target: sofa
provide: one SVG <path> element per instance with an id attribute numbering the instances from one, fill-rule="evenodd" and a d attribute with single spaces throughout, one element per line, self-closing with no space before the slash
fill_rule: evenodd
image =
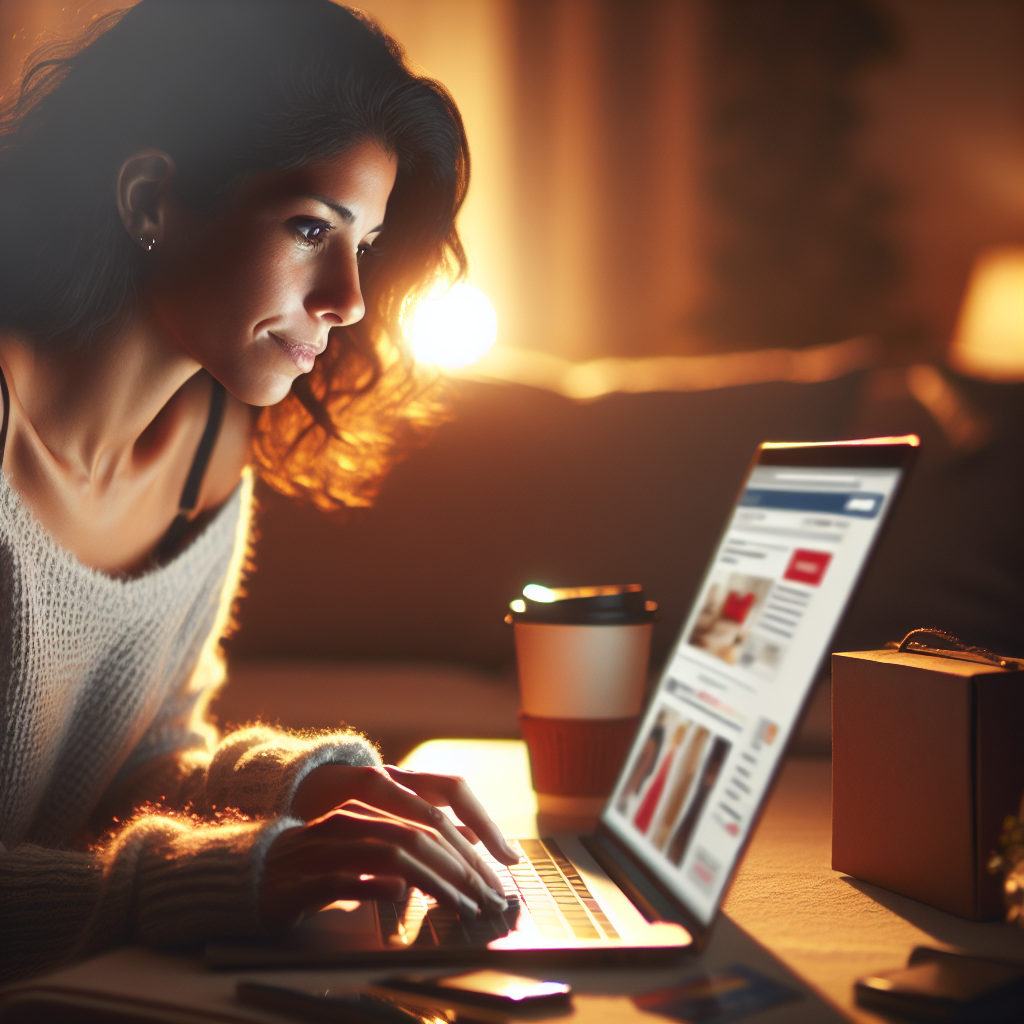
<path id="1" fill-rule="evenodd" d="M 341 522 L 259 487 L 255 568 L 238 612 L 239 629 L 227 643 L 231 678 L 214 711 L 227 722 L 260 716 L 289 725 L 326 728 L 342 718 L 387 736 L 386 754 L 431 735 L 515 735 L 514 653 L 511 629 L 502 621 L 508 604 L 529 581 L 555 585 L 640 581 L 662 610 L 652 646 L 652 673 L 664 663 L 699 583 L 747 465 L 761 440 L 818 440 L 915 432 L 923 439 L 918 464 L 830 649 L 875 648 L 921 625 L 936 626 L 1003 654 L 1024 655 L 1024 451 L 1024 386 L 980 383 L 942 371 L 965 403 L 990 425 L 989 440 L 978 450 L 960 451 L 929 412 L 910 396 L 898 368 L 857 373 L 819 384 L 763 384 L 685 393 L 618 394 L 584 404 L 529 387 L 462 381 L 453 384 L 453 418 L 429 445 L 395 468 L 374 509 L 352 511 Z M 807 741 L 810 749 L 828 749 L 827 693 L 816 698 L 818 733 Z"/>

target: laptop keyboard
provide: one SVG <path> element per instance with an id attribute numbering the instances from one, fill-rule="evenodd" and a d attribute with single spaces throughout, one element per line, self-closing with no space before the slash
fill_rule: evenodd
<path id="1" fill-rule="evenodd" d="M 553 840 L 522 839 L 509 841 L 523 855 L 519 863 L 510 867 L 500 864 L 485 852 L 483 856 L 502 882 L 509 907 L 503 915 L 482 915 L 472 920 L 461 916 L 415 889 L 402 902 L 377 901 L 375 905 L 382 937 L 387 945 L 401 948 L 439 946 L 484 946 L 516 929 L 533 930 L 544 940 L 622 940 L 576 870 Z"/>
<path id="2" fill-rule="evenodd" d="M 473 919 L 461 916 L 453 909 L 440 905 L 432 898 L 414 888 L 409 890 L 408 898 L 401 901 L 375 901 L 375 905 L 381 936 L 386 945 L 395 948 L 454 947 L 484 947 L 495 939 L 504 937 L 515 927 L 518 914 L 518 905 L 511 905 L 504 915 L 481 915 Z"/>
<path id="3" fill-rule="evenodd" d="M 574 938 L 595 940 L 604 939 L 622 940 L 576 870 L 554 840 L 523 839 L 512 842 L 523 856 L 519 863 L 509 867 L 501 864 L 485 852 L 484 857 L 503 883 L 506 899 L 519 900 L 525 906 L 542 937 L 552 939 Z"/>

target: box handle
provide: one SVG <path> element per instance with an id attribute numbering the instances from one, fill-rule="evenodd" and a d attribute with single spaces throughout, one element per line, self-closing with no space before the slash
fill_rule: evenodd
<path id="1" fill-rule="evenodd" d="M 942 630 L 931 628 L 920 628 L 910 631 L 900 643 L 890 642 L 884 646 L 903 652 L 909 652 L 982 663 L 993 664 L 1006 669 L 1024 669 L 1024 660 L 999 656 L 984 648 L 968 646 L 952 635 Z M 917 635 L 934 636 L 954 645 L 959 649 L 955 650 L 930 647 L 912 640 Z"/>

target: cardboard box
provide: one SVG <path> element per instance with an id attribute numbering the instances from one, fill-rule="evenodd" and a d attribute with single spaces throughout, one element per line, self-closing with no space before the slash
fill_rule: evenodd
<path id="1" fill-rule="evenodd" d="M 986 864 L 998 845 L 1004 816 L 1017 813 L 1024 787 L 1024 672 L 972 661 L 891 650 L 836 654 L 832 658 L 832 868 L 972 920 L 996 919 L 1004 915 L 999 878 L 988 874 Z"/>

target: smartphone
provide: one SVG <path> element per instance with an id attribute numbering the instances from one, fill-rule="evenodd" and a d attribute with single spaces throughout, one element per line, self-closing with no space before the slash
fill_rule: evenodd
<path id="1" fill-rule="evenodd" d="M 435 1024 L 506 1024 L 510 1017 L 523 1018 L 560 1015 L 571 1008 L 569 986 L 556 982 L 545 982 L 495 971 L 483 970 L 446 977 L 415 975 L 389 978 L 364 987 L 274 984 L 255 979 L 242 979 L 236 985 L 236 998 L 245 1004 L 274 1010 L 312 1021 L 335 1021 L 350 1024 L 410 1024 L 424 1022 Z"/>
<path id="2" fill-rule="evenodd" d="M 972 957 L 918 946 L 912 953 L 906 968 L 884 972 L 860 979 L 855 984 L 856 1003 L 866 1008 L 920 1020 L 980 1024 L 984 1022 L 1019 1022 L 1024 1019 L 1024 964 Z"/>
<path id="3" fill-rule="evenodd" d="M 244 978 L 237 983 L 236 994 L 238 1001 L 247 1005 L 273 1010 L 308 1021 L 341 1022 L 348 1024 L 419 1024 L 432 1019 L 412 1007 L 406 1007 L 385 995 L 373 995 L 351 987 L 297 986 L 278 985 Z M 440 1019 L 453 1024 L 458 1019 L 454 1013 Z"/>
<path id="4" fill-rule="evenodd" d="M 492 970 L 480 970 L 446 977 L 410 975 L 385 979 L 374 984 L 374 989 L 418 996 L 426 996 L 443 1002 L 519 1013 L 535 1011 L 553 1011 L 569 1008 L 572 988 L 560 982 L 543 981 Z"/>

